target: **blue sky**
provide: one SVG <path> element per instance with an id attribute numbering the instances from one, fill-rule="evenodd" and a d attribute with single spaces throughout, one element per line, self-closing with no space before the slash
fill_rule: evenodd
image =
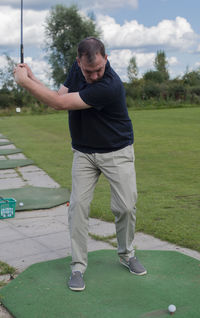
<path id="1" fill-rule="evenodd" d="M 157 50 L 164 50 L 168 60 L 168 66 L 171 77 L 181 76 L 185 73 L 186 69 L 193 70 L 200 67 L 200 22 L 199 18 L 200 6 L 200 0 L 106 0 L 70 0 L 66 1 L 62 0 L 24 0 L 24 33 L 25 61 L 30 64 L 33 70 L 38 77 L 44 81 L 48 81 L 48 76 L 49 66 L 45 57 L 45 53 L 43 49 L 44 38 L 43 25 L 47 14 L 52 5 L 61 3 L 66 5 L 77 4 L 81 13 L 86 15 L 92 11 L 96 18 L 96 22 L 98 26 L 102 31 L 102 35 L 108 52 L 110 61 L 115 70 L 117 71 L 123 80 L 127 80 L 127 67 L 131 57 L 135 56 L 139 68 L 140 76 L 149 69 L 153 69 L 153 64 Z M 1 67 L 5 62 L 2 52 L 6 52 L 17 61 L 19 60 L 20 22 L 20 0 L 1 0 L 0 5 L 0 59 Z"/>

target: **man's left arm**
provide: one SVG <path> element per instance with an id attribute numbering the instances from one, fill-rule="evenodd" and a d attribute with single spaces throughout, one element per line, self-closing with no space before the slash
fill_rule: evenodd
<path id="1" fill-rule="evenodd" d="M 91 106 L 87 105 L 81 98 L 78 92 L 68 93 L 68 89 L 63 85 L 58 92 L 50 90 L 50 89 L 43 85 L 41 85 L 36 81 L 32 80 L 28 75 L 26 68 L 21 66 L 19 66 L 15 69 L 14 74 L 15 80 L 19 85 L 23 87 L 28 91 L 35 97 L 42 102 L 53 108 L 57 110 L 78 110 L 90 108 Z"/>
<path id="2" fill-rule="evenodd" d="M 68 88 L 66 86 L 62 85 L 61 86 L 57 93 L 59 94 L 57 95 L 63 95 L 68 93 Z"/>

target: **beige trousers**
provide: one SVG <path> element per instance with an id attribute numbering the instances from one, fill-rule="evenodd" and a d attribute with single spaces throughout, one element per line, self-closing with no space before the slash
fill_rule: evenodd
<path id="1" fill-rule="evenodd" d="M 102 153 L 87 154 L 74 150 L 74 157 L 72 169 L 72 188 L 69 211 L 69 225 L 71 241 L 71 246 L 72 260 L 71 267 L 72 271 L 78 271 L 85 272 L 87 265 L 87 250 L 88 228 L 89 212 L 95 186 L 101 173 L 106 177 L 110 185 L 111 193 L 111 209 L 115 217 L 115 221 L 118 249 L 118 255 L 125 258 L 134 256 L 134 249 L 133 242 L 135 229 L 137 192 L 136 185 L 136 178 L 134 162 L 134 150 L 132 145 L 119 150 L 107 153 Z"/>

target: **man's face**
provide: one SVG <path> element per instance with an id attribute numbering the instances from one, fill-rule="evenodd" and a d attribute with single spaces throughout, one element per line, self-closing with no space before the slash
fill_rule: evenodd
<path id="1" fill-rule="evenodd" d="M 83 56 L 82 55 L 81 59 L 77 58 L 77 61 L 80 68 L 87 83 L 94 83 L 98 81 L 103 77 L 107 60 L 107 54 L 104 58 L 101 54 L 96 54 L 96 58 L 93 63 L 88 63 L 87 57 Z"/>

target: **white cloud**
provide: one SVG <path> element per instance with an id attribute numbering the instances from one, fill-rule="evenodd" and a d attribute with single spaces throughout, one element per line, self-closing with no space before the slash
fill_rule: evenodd
<path id="1" fill-rule="evenodd" d="M 49 79 L 50 67 L 50 66 L 43 58 L 43 56 L 42 56 L 35 60 L 31 57 L 26 57 L 26 61 L 25 61 L 30 67 L 32 71 L 36 76 L 38 78 L 43 82 L 47 84 L 49 84 L 50 81 L 51 83 L 51 79 Z"/>
<path id="2" fill-rule="evenodd" d="M 0 17 L 0 46 L 7 46 L 9 47 L 18 44 L 20 40 L 20 9 L 13 9 L 7 6 L 1 6 Z M 43 43 L 44 33 L 44 29 L 43 25 L 47 12 L 48 11 L 42 11 L 24 10 L 24 43 L 29 44 L 39 45 Z"/>
<path id="3" fill-rule="evenodd" d="M 48 11 L 39 11 L 39 12 L 31 10 L 27 10 L 24 14 L 24 23 L 25 21 L 24 28 L 24 41 L 26 41 L 28 45 L 29 44 L 34 44 L 39 45 L 43 43 L 44 37 L 44 22 L 47 15 Z"/>
<path id="4" fill-rule="evenodd" d="M 110 56 L 109 54 L 109 59 L 112 63 L 116 65 L 119 64 L 123 65 L 127 67 L 131 58 L 134 56 L 136 58 L 136 62 L 139 68 L 140 67 L 152 67 L 154 59 L 155 59 L 155 53 L 141 53 L 135 52 L 129 49 L 124 49 L 122 50 L 112 50 Z"/>
<path id="5" fill-rule="evenodd" d="M 178 59 L 176 57 L 172 56 L 173 57 L 167 58 L 167 60 L 169 64 L 170 65 L 174 65 L 178 64 Z"/>
<path id="6" fill-rule="evenodd" d="M 83 1 L 76 0 L 76 4 L 84 9 L 95 10 L 101 9 L 105 9 L 107 10 L 113 8 L 117 8 L 129 5 L 130 7 L 134 8 L 134 9 L 138 7 L 138 0 L 100 0 L 102 1 L 96 0 L 81 0 Z M 44 8 L 48 9 L 52 6 L 56 5 L 57 4 L 63 4 L 67 6 L 74 4 L 74 0 L 68 0 L 67 4 L 65 0 L 46 0 L 40 1 L 42 0 L 27 0 L 25 1 L 24 2 L 24 7 L 27 8 L 32 8 L 39 9 Z M 16 8 L 16 7 L 20 7 L 20 0 L 1 0 L 1 5 L 9 5 Z"/>
<path id="7" fill-rule="evenodd" d="M 200 62 L 196 62 L 195 64 L 195 68 L 200 68 Z"/>
<path id="8" fill-rule="evenodd" d="M 118 74 L 120 74 L 121 79 L 125 81 L 126 79 L 127 81 L 127 68 L 129 64 L 130 59 L 134 56 L 136 59 L 136 63 L 140 71 L 141 71 L 145 68 L 149 69 L 153 67 L 153 65 L 155 58 L 155 53 L 141 53 L 135 52 L 129 49 L 124 49 L 120 50 L 113 50 L 110 52 L 109 59 L 111 65 Z M 140 72 L 139 76 L 143 74 Z"/>
<path id="9" fill-rule="evenodd" d="M 200 43 L 197 47 L 197 50 L 196 50 L 199 54 L 200 50 Z"/>
<path id="10" fill-rule="evenodd" d="M 97 18 L 98 25 L 102 31 L 105 40 L 107 44 L 111 48 L 134 48 L 156 46 L 160 46 L 174 48 L 182 50 L 189 48 L 194 44 L 197 36 L 190 25 L 185 18 L 178 17 L 174 20 L 164 20 L 159 23 L 155 26 L 150 27 L 146 27 L 135 20 L 129 21 L 125 21 L 123 25 L 116 23 L 115 19 L 109 16 L 99 15 Z"/>
<path id="11" fill-rule="evenodd" d="M 200 52 L 200 46 L 197 36 L 189 23 L 185 18 L 179 17 L 173 20 L 164 20 L 156 25 L 149 27 L 139 23 L 135 20 L 130 21 L 126 21 L 121 25 L 117 23 L 115 19 L 109 16 L 101 15 L 97 15 L 97 26 L 101 28 L 104 41 L 109 49 L 110 53 L 109 59 L 113 67 L 123 80 L 127 80 L 127 67 L 131 57 L 135 56 L 140 73 L 153 68 L 156 51 L 162 47 L 165 51 L 172 49 L 175 51 L 194 52 L 195 43 L 197 51 Z M 51 5 L 58 4 L 57 0 L 42 1 L 36 0 L 26 0 L 24 3 L 24 33 L 25 61 L 32 66 L 34 72 L 42 81 L 46 81 L 46 70 L 49 70 L 49 65 L 36 53 L 37 58 L 34 58 L 34 54 L 41 47 L 44 42 L 44 24 L 46 16 L 49 11 L 45 10 L 38 11 L 34 10 L 27 10 L 34 6 L 37 10 L 40 4 L 45 8 Z M 20 0 L 1 0 L 0 9 L 0 47 L 1 51 L 8 51 L 12 52 L 13 48 L 18 50 L 20 39 Z M 81 7 L 88 8 L 99 11 L 104 8 L 117 8 L 128 5 L 135 9 L 138 5 L 138 0 L 105 0 L 99 1 L 82 0 Z M 173 67 L 180 63 L 174 55 L 168 59 L 169 66 Z M 0 57 L 1 67 L 6 61 L 4 57 Z M 66 4 L 65 0 L 61 0 L 59 3 Z M 32 58 L 26 56 L 32 54 Z M 29 50 L 25 49 L 29 46 Z M 71 4 L 67 3 L 67 6 Z"/>
<path id="12" fill-rule="evenodd" d="M 103 9 L 118 8 L 122 7 L 126 5 L 127 7 L 127 5 L 135 9 L 138 7 L 138 0 L 100 0 L 102 1 L 97 0 L 93 1 L 89 0 L 84 0 L 86 1 L 81 1 L 86 4 L 84 5 L 89 5 L 90 10 L 91 8 L 91 4 L 93 10 L 96 9 Z"/>

